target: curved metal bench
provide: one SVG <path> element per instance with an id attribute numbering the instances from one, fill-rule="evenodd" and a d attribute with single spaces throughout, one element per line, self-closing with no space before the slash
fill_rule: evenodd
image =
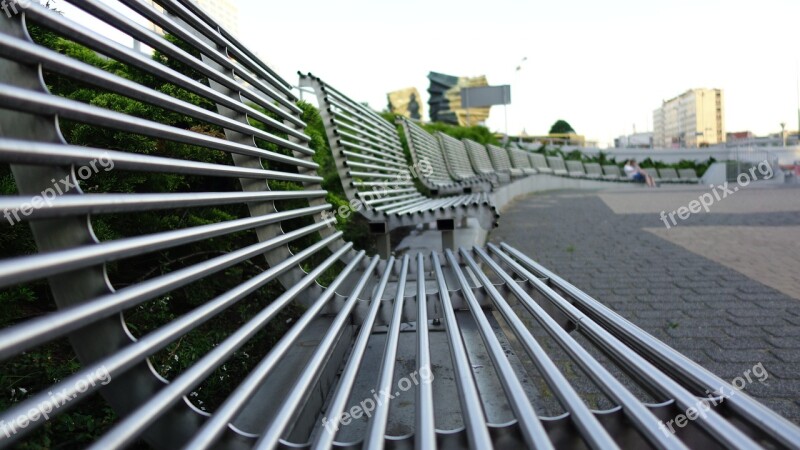
<path id="1" fill-rule="evenodd" d="M 515 168 L 522 170 L 524 174 L 529 175 L 537 174 L 539 172 L 532 167 L 531 161 L 528 157 L 528 152 L 513 147 L 508 149 L 509 154 Z"/>
<path id="2" fill-rule="evenodd" d="M 530 160 L 533 167 L 536 170 L 540 173 L 549 174 L 553 174 L 553 169 L 548 167 L 546 159 L 543 154 L 531 152 L 529 155 Z"/>
<path id="3" fill-rule="evenodd" d="M 479 174 L 473 169 L 465 144 L 461 141 L 446 134 L 438 131 L 435 136 L 439 143 L 445 158 L 446 165 L 451 177 L 461 183 L 467 184 L 471 185 L 473 190 L 488 192 L 497 186 L 497 178 L 487 174 Z"/>
<path id="4" fill-rule="evenodd" d="M 554 175 L 568 176 L 569 172 L 566 167 L 564 159 L 560 156 L 547 156 L 546 158 L 549 166 L 553 171 Z"/>
<path id="5" fill-rule="evenodd" d="M 82 365 L 71 376 L 37 388 L 0 413 L 0 448 L 20 442 L 55 417 L 99 392 L 120 418 L 89 447 L 94 450 L 126 447 L 140 440 L 158 449 L 388 448 L 615 448 L 619 447 L 692 448 L 796 448 L 800 443 L 800 429 L 740 392 L 670 433 L 670 419 L 685 413 L 710 391 L 733 388 L 507 244 L 383 260 L 353 249 L 321 214 L 329 209 L 301 113 L 287 83 L 188 0 L 156 0 L 172 16 L 138 0 L 123 1 L 140 17 L 135 20 L 102 2 L 82 1 L 75 5 L 160 52 L 156 61 L 35 4 L 0 26 L 0 160 L 10 165 L 18 194 L 0 196 L 0 209 L 19 212 L 35 238 L 39 253 L 4 256 L 0 263 L 0 289 L 46 280 L 47 291 L 38 302 L 53 301 L 58 308 L 35 317 L 23 317 L 0 330 L 0 359 L 11 361 L 52 341 L 69 341 Z M 164 82 L 159 90 L 33 43 L 24 25 L 40 25 L 147 75 L 143 80 Z M 52 76 L 100 89 L 113 99 L 127 98 L 164 111 L 156 121 L 50 94 L 45 83 Z M 155 173 L 192 183 L 148 193 L 116 192 L 113 180 L 93 182 L 82 170 L 99 161 L 112 161 L 114 174 L 142 177 Z M 61 133 L 68 120 L 98 132 L 122 133 L 153 144 L 160 154 L 69 144 Z M 196 398 L 200 385 L 225 373 L 226 365 L 249 345 L 262 352 L 208 412 Z M 111 280 L 126 269 L 155 262 L 175 251 L 225 238 L 235 245 L 215 254 L 199 253 L 177 265 L 161 264 L 161 271 L 120 285 Z M 175 211 L 209 213 L 181 226 L 154 222 L 131 235 L 97 238 L 104 218 L 153 219 Z M 192 347 L 178 369 L 169 370 L 155 357 L 168 347 L 175 357 L 183 340 L 208 331 L 203 324 L 231 331 L 208 348 Z M 175 314 L 147 331 L 133 328 L 137 315 L 148 315 L 158 306 Z M 181 47 L 138 24 L 146 20 L 183 41 Z M 70 188 L 51 197 L 46 193 L 62 180 Z M 271 342 L 258 333 L 283 329 Z M 179 117 L 195 126 L 169 124 L 169 117 Z M 210 109 L 187 101 L 189 91 Z M 236 306 L 256 306 L 246 317 Z M 211 277 L 222 285 L 199 284 Z"/>
<path id="6" fill-rule="evenodd" d="M 581 161 L 573 160 L 567 160 L 566 165 L 569 176 L 577 178 L 585 178 L 587 174 Z"/>
<path id="7" fill-rule="evenodd" d="M 404 155 L 401 142 L 395 126 L 373 111 L 326 84 L 317 76 L 301 74 L 301 86 L 312 88 L 316 94 L 321 115 L 338 173 L 352 210 L 357 211 L 371 222 L 375 233 L 382 236 L 380 246 L 382 255 L 388 256 L 391 247 L 388 231 L 400 227 L 405 227 L 434 222 L 445 231 L 451 231 L 455 225 L 469 218 L 476 218 L 482 228 L 488 230 L 496 226 L 499 215 L 487 192 L 430 198 L 423 195 L 414 184 L 413 180 L 434 174 L 433 164 L 426 159 L 419 159 L 414 166 L 409 166 Z"/>
<path id="8" fill-rule="evenodd" d="M 496 171 L 503 173 L 508 173 L 513 178 L 519 178 L 527 175 L 520 169 L 513 167 L 507 150 L 503 148 L 489 144 L 486 146 L 492 165 Z"/>
<path id="9" fill-rule="evenodd" d="M 506 171 L 500 171 L 496 170 L 491 161 L 488 152 L 487 147 L 483 145 L 468 139 L 463 139 L 462 142 L 464 145 L 475 173 L 476 173 L 494 182 L 494 184 L 499 183 L 505 184 L 511 181 L 511 175 Z"/>

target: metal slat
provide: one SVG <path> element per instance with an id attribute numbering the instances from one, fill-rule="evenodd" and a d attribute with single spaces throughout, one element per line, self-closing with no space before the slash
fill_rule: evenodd
<path id="1" fill-rule="evenodd" d="M 281 143 L 276 136 L 249 125 L 246 125 L 200 107 L 186 102 L 79 61 L 30 43 L 0 35 L 0 55 L 22 62 L 41 64 L 46 69 L 101 88 L 165 109 L 259 138 L 274 143 Z M 309 162 L 279 154 L 268 155 L 264 154 L 263 158 L 307 167 Z"/>
<path id="2" fill-rule="evenodd" d="M 101 366 L 106 368 L 110 376 L 115 378 L 148 356 L 163 348 L 171 342 L 202 324 L 289 269 L 295 263 L 302 261 L 324 247 L 326 240 L 309 247 L 281 265 L 270 269 L 193 310 L 168 324 L 157 329 L 100 361 L 88 369 L 82 370 L 51 387 L 53 391 L 67 395 L 81 394 L 69 402 L 61 406 L 59 413 L 77 404 L 80 399 L 99 389 L 101 385 L 92 385 L 80 394 L 75 387 L 78 380 L 85 379 L 94 372 L 94 367 Z M 137 420 L 142 420 L 141 416 L 129 415 L 119 423 L 127 423 L 127 426 L 118 425 L 95 442 L 93 447 L 97 449 L 118 448 L 122 446 L 112 447 L 103 446 L 103 442 L 128 440 L 141 432 L 143 428 L 132 428 L 131 424 Z M 0 419 L 12 421 L 43 402 L 49 401 L 52 394 L 43 392 L 31 397 L 0 413 Z M 148 404 L 172 394 L 181 387 L 173 381 L 161 391 Z M 37 422 L 13 435 L 1 444 L 13 442 L 44 423 Z M 200 361 L 214 359 L 228 348 L 218 345 Z M 205 368 L 196 364 L 181 376 L 181 380 L 185 380 L 189 374 Z M 237 338 L 247 329 L 241 328 L 235 334 L 228 338 L 225 343 Z M 264 310 L 247 324 L 251 324 L 264 315 Z M 145 411 L 142 415 L 152 414 L 154 411 Z M 340 237 L 335 234 L 329 240 Z"/>
<path id="3" fill-rule="evenodd" d="M 286 95 L 293 97 L 293 95 L 289 89 L 293 86 L 281 77 L 245 46 L 224 29 L 209 16 L 196 4 L 189 0 L 176 0 L 182 5 L 206 23 L 217 29 L 224 38 L 262 68 L 272 75 L 273 78 L 281 85 L 283 85 Z"/>
<path id="4" fill-rule="evenodd" d="M 250 92 L 259 105 L 284 118 L 291 121 L 298 121 L 298 117 L 293 117 L 275 106 L 269 100 L 262 97 L 238 84 L 233 80 L 225 79 L 221 72 L 215 71 L 154 32 L 126 17 L 120 12 L 106 5 L 94 0 L 71 0 L 74 5 L 102 21 L 113 26 L 128 35 L 176 59 L 209 77 L 219 81 L 235 91 Z M 188 40 L 195 48 L 213 59 L 224 67 L 234 70 L 235 66 L 228 60 L 202 41 L 188 37 L 184 31 L 178 33 L 183 40 Z M 271 92 L 270 88 L 245 72 L 240 72 L 239 75 L 252 85 L 257 86 L 265 92 Z M 160 13 L 154 12 L 163 28 L 177 32 L 180 28 Z M 285 106 L 291 102 L 278 95 L 274 100 L 281 102 Z M 296 125 L 305 126 L 302 122 Z"/>
<path id="5" fill-rule="evenodd" d="M 166 8 L 170 13 L 175 15 L 190 25 L 194 31 L 199 33 L 216 45 L 225 49 L 225 54 L 230 55 L 244 68 L 268 83 L 269 86 L 278 89 L 285 99 L 290 101 L 287 105 L 294 114 L 302 113 L 299 108 L 291 103 L 298 99 L 291 93 L 290 86 L 272 71 L 264 69 L 265 65 L 258 64 L 248 55 L 240 50 L 241 44 L 235 44 L 221 34 L 218 29 L 219 25 L 214 28 L 205 20 L 196 14 L 194 9 L 187 8 L 185 4 L 181 2 L 166 0 L 154 2 Z M 136 5 L 141 8 L 150 6 L 145 3 L 139 3 L 135 0 L 119 0 L 124 4 L 144 15 L 141 10 L 136 10 Z"/>
<path id="6" fill-rule="evenodd" d="M 417 354 L 416 369 L 418 375 L 423 376 L 426 370 L 431 376 L 434 370 L 431 364 L 430 345 L 428 323 L 424 260 L 421 252 L 417 256 L 416 285 L 417 312 L 416 323 L 417 336 L 416 348 Z M 433 399 L 433 389 L 431 380 L 423 379 L 416 387 L 415 442 L 415 447 L 419 449 L 436 449 L 436 432 Z"/>
<path id="7" fill-rule="evenodd" d="M 307 236 L 331 224 L 333 220 L 304 227 L 273 238 L 208 260 L 116 291 L 71 307 L 62 309 L 34 319 L 0 330 L 0 360 L 7 359 L 15 354 L 78 329 L 88 324 L 135 306 L 160 295 L 182 287 L 201 278 L 218 272 L 301 237 Z"/>
<path id="8" fill-rule="evenodd" d="M 151 194 L 91 194 L 58 196 L 49 200 L 49 205 L 39 196 L 0 196 L 0 210 L 14 210 L 22 212 L 24 220 L 29 220 L 92 214 L 103 214 L 133 212 L 148 210 L 224 205 L 281 200 L 320 198 L 326 196 L 326 191 L 317 190 L 291 191 L 231 192 Z M 39 208 L 30 206 L 37 203 L 43 205 Z M 31 210 L 26 216 L 24 210 Z"/>
<path id="9" fill-rule="evenodd" d="M 549 449 L 553 448 L 546 431 L 531 404 L 504 351 L 474 294 L 452 251 L 448 249 L 445 252 L 448 261 L 456 276 L 467 304 L 485 345 L 512 409 L 518 422 L 528 448 L 533 449 Z"/>
<path id="10" fill-rule="evenodd" d="M 270 170 L 231 166 L 125 152 L 120 151 L 69 145 L 0 138 L 0 161 L 10 163 L 47 166 L 52 164 L 84 166 L 105 159 L 113 161 L 114 169 L 136 171 L 226 177 L 307 182 L 315 180 L 309 176 Z"/>
<path id="11" fill-rule="evenodd" d="M 443 306 L 444 323 L 453 365 L 453 373 L 459 396 L 459 400 L 467 437 L 471 450 L 481 450 L 493 448 L 492 440 L 486 423 L 484 409 L 475 382 L 472 371 L 472 367 L 468 359 L 466 349 L 460 334 L 458 325 L 442 269 L 442 264 L 437 253 L 433 252 L 431 258 L 438 290 L 439 298 Z"/>
<path id="12" fill-rule="evenodd" d="M 406 253 L 403 258 L 393 303 L 392 316 L 388 329 L 376 390 L 380 395 L 393 392 L 392 383 L 393 383 L 403 309 L 406 284 L 409 266 L 410 258 Z M 383 446 L 386 433 L 390 404 L 390 399 L 386 398 L 384 402 L 378 402 L 369 421 L 365 438 L 362 445 L 366 448 L 378 448 Z"/>
<path id="13" fill-rule="evenodd" d="M 233 153 L 284 161 L 289 164 L 298 164 L 301 160 L 219 138 L 131 116 L 110 110 L 55 96 L 34 92 L 0 83 L 0 99 L 6 108 L 41 115 L 56 115 L 89 124 L 113 128 L 121 131 L 141 134 L 152 137 Z M 308 148 L 273 135 L 269 140 L 278 145 L 307 154 L 314 152 Z M 314 169 L 319 168 L 316 163 L 303 161 L 302 166 Z"/>
<path id="14" fill-rule="evenodd" d="M 4 287 L 96 265 L 114 261 L 146 253 L 165 249 L 250 229 L 291 219 L 309 216 L 330 209 L 330 204 L 298 209 L 255 217 L 246 218 L 135 237 L 103 242 L 95 245 L 68 248 L 61 250 L 0 260 L 0 287 Z"/>
<path id="15" fill-rule="evenodd" d="M 696 405 L 697 398 L 673 379 L 664 374 L 648 361 L 636 353 L 606 330 L 600 326 L 540 280 L 517 263 L 505 256 L 504 261 L 528 278 L 531 283 L 575 322 L 580 324 L 584 334 L 592 340 L 606 353 L 619 362 L 621 366 L 637 374 L 637 380 L 644 383 L 653 391 L 675 400 L 680 409 L 685 410 Z M 728 448 L 754 448 L 758 445 L 745 434 L 714 411 L 710 409 L 694 421 Z M 661 431 L 654 422 L 638 420 L 633 416 L 628 416 L 641 427 L 641 431 L 654 439 Z M 578 351 L 576 361 L 583 364 L 594 360 L 583 348 L 576 343 L 571 347 Z M 531 299 L 523 304 L 538 318 L 546 313 Z M 503 258 L 503 255 L 498 251 L 493 252 Z M 598 372 L 586 372 L 591 375 Z M 553 338 L 559 333 L 552 333 Z"/>
<path id="16" fill-rule="evenodd" d="M 650 359 L 677 372 L 698 385 L 701 389 L 716 390 L 728 383 L 704 368 L 642 330 L 637 326 L 598 302 L 574 286 L 512 247 L 504 243 L 499 247 L 490 244 L 490 249 L 494 252 L 500 252 L 500 248 L 522 262 L 525 266 L 547 277 L 552 283 L 570 294 L 577 304 L 591 312 L 595 321 L 602 322 L 613 332 L 625 337 L 630 345 L 647 354 Z M 740 391 L 736 396 L 726 398 L 726 402 L 741 415 L 789 448 L 796 446 L 800 439 L 800 429 L 752 398 Z"/>
<path id="17" fill-rule="evenodd" d="M 460 252 L 463 261 L 467 263 L 489 294 L 496 308 L 511 326 L 516 336 L 523 345 L 542 376 L 544 377 L 552 391 L 561 403 L 570 414 L 570 418 L 581 433 L 583 440 L 588 443 L 591 448 L 600 449 L 618 448 L 617 444 L 597 419 L 542 347 L 487 277 L 479 267 L 470 254 L 462 248 Z M 510 280 L 504 279 L 507 285 Z"/>
<path id="18" fill-rule="evenodd" d="M 328 258 L 318 267 L 312 271 L 298 284 L 290 288 L 217 346 L 152 397 L 120 421 L 110 430 L 89 447 L 90 450 L 105 450 L 111 448 L 119 448 L 133 442 L 144 430 L 204 379 L 267 324 L 273 317 L 294 299 L 352 247 L 352 243 L 348 243 Z M 296 264 L 303 259 L 296 257 L 307 253 L 313 253 L 325 247 L 329 242 L 341 236 L 337 234 L 323 240 L 302 252 L 237 287 L 226 295 L 243 297 L 270 281 L 280 271 Z"/>
<path id="19" fill-rule="evenodd" d="M 318 433 L 311 447 L 315 450 L 327 450 L 332 448 L 335 437 L 335 432 L 339 427 L 339 422 L 346 407 L 363 359 L 373 327 L 375 323 L 385 290 L 393 270 L 395 261 L 394 257 L 390 256 L 380 279 L 371 298 L 369 310 L 361 326 L 357 337 L 354 343 L 348 360 L 341 374 L 337 385 L 322 419 L 323 423 L 330 423 L 332 428 L 328 430 L 327 426 Z"/>
<path id="20" fill-rule="evenodd" d="M 281 358 L 288 352 L 308 326 L 335 294 L 336 290 L 350 273 L 354 271 L 366 253 L 362 251 L 352 259 L 328 287 L 324 294 L 317 299 L 271 349 L 269 353 L 249 373 L 245 379 L 212 415 L 199 432 L 185 447 L 186 449 L 209 448 L 222 434 L 230 423 L 266 380 L 279 363 Z M 291 413 L 307 393 L 308 385 L 318 370 L 327 354 L 319 351 L 323 345 L 321 341 L 320 346 L 304 371 L 305 382 L 302 377 L 297 380 L 306 389 L 300 390 L 292 389 L 294 399 L 282 402 L 282 410 L 292 410 L 276 414 L 266 431 L 261 434 L 261 441 L 270 440 L 264 447 L 272 448 L 277 444 L 282 432 L 288 425 L 292 417 Z M 345 324 L 340 310 L 340 327 Z M 337 334 L 332 325 L 333 334 L 329 332 L 328 337 Z M 363 289 L 366 279 L 358 285 Z M 375 268 L 377 261 L 373 261 L 370 267 Z M 328 347 L 333 346 L 333 341 L 329 339 Z"/>
<path id="21" fill-rule="evenodd" d="M 47 9 L 33 3 L 25 12 L 26 18 L 43 25 L 65 36 L 98 52 L 112 57 L 118 61 L 133 65 L 161 79 L 175 84 L 201 96 L 239 112 L 245 112 L 261 122 L 280 131 L 291 134 L 304 141 L 309 141 L 309 137 L 254 109 L 240 101 L 236 101 L 213 90 L 208 86 L 200 83 L 153 60 L 134 50 L 105 37 L 58 14 L 53 14 Z M 217 72 L 212 71 L 209 75 L 211 79 L 215 79 L 230 88 L 237 91 L 243 88 L 233 80 L 229 80 Z M 195 60 L 192 64 L 201 64 Z"/>
<path id="22" fill-rule="evenodd" d="M 280 437 L 290 425 L 290 419 L 297 415 L 313 384 L 318 381 L 320 368 L 328 358 L 330 352 L 339 339 L 345 326 L 349 323 L 349 316 L 355 307 L 361 294 L 373 275 L 380 261 L 379 257 L 375 256 L 351 293 L 348 299 L 341 309 L 332 323 L 329 332 L 320 343 L 318 348 L 293 387 L 288 399 L 284 402 L 275 414 L 276 420 L 263 432 L 261 440 L 264 446 L 270 448 L 278 443 Z M 191 443 L 187 447 L 191 447 Z"/>

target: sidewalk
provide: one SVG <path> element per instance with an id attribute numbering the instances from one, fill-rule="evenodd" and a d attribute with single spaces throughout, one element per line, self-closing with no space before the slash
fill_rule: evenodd
<path id="1" fill-rule="evenodd" d="M 795 423 L 800 423 L 800 188 L 749 188 L 719 202 L 709 213 L 699 213 L 667 230 L 659 214 L 687 204 L 709 190 L 701 186 L 681 186 L 647 190 L 594 193 L 567 191 L 530 195 L 505 210 L 499 227 L 490 234 L 490 242 L 506 242 L 529 255 L 630 320 L 726 380 L 731 380 L 761 362 L 770 375 L 763 385 L 757 382 L 747 385 L 746 391 Z"/>

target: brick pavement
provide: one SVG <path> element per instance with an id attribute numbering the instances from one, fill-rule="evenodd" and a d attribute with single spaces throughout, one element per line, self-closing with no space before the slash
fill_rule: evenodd
<path id="1" fill-rule="evenodd" d="M 516 202 L 503 214 L 500 226 L 489 236 L 492 242 L 504 241 L 526 253 L 636 324 L 726 380 L 731 380 L 761 362 L 770 375 L 764 384 L 754 383 L 747 386 L 746 391 L 789 419 L 800 425 L 800 301 L 715 260 L 700 255 L 646 230 L 665 228 L 656 213 L 617 214 L 595 193 L 555 192 L 533 195 Z M 731 202 L 724 213 L 698 215 L 681 224 L 677 230 L 689 237 L 693 228 L 706 230 L 710 227 L 800 227 L 800 208 L 779 208 L 757 213 L 733 212 L 735 205 Z M 797 255 L 787 255 L 788 251 L 775 257 L 782 264 L 795 264 Z M 776 189 L 777 195 L 800 199 L 800 191 Z M 640 195 L 654 196 L 651 208 L 657 207 L 657 192 L 643 191 Z M 799 263 L 791 269 L 794 274 L 800 273 Z M 637 197 L 635 204 L 648 203 Z M 581 385 L 581 392 L 592 391 Z M 701 232 L 695 238 L 704 239 Z"/>

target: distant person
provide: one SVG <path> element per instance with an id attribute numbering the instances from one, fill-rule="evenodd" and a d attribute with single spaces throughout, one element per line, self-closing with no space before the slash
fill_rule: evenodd
<path id="1" fill-rule="evenodd" d="M 635 159 L 629 159 L 626 163 L 623 169 L 627 177 L 635 182 L 644 182 L 647 186 L 652 187 L 656 186 L 654 179 L 645 171 L 639 166 Z"/>

